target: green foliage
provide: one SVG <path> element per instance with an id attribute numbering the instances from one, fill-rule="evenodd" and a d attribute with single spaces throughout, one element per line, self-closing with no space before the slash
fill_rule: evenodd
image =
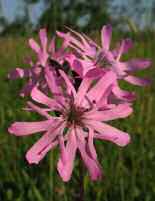
<path id="1" fill-rule="evenodd" d="M 9 37 L 0 39 L 0 87 L 1 91 L 0 106 L 0 200 L 5 201 L 70 201 L 75 200 L 79 189 L 77 182 L 79 177 L 78 160 L 75 163 L 75 167 L 71 181 L 65 185 L 59 177 L 56 170 L 56 164 L 58 156 L 58 151 L 57 149 L 47 155 L 39 165 L 28 165 L 25 159 L 25 153 L 40 136 L 36 134 L 28 137 L 19 138 L 8 134 L 7 128 L 13 121 L 31 121 L 37 119 L 38 117 L 22 110 L 21 107 L 24 106 L 24 101 L 17 95 L 23 83 L 21 80 L 13 81 L 6 80 L 7 72 L 11 69 L 20 66 L 27 67 L 23 62 L 24 57 L 29 55 L 29 51 L 26 38 L 22 37 Z M 110 143 L 98 141 L 95 142 L 98 154 L 103 170 L 104 178 L 100 181 L 94 183 L 90 181 L 86 170 L 84 179 L 85 197 L 85 201 L 89 201 L 93 200 L 98 201 L 154 201 L 155 197 L 155 116 L 154 114 L 155 110 L 155 70 L 152 64 L 152 69 L 141 72 L 140 76 L 149 76 L 153 78 L 152 86 L 147 88 L 131 87 L 122 83 L 122 87 L 134 90 L 139 94 L 137 100 L 134 104 L 135 113 L 126 119 L 112 122 L 112 124 L 121 129 L 130 133 L 132 138 L 131 144 L 127 147 L 122 149 Z M 134 34 L 136 44 L 134 49 L 130 53 L 129 57 L 144 57 L 152 58 L 155 63 L 155 40 L 153 37 L 154 33 L 147 33 L 139 34 L 139 38 L 138 42 Z M 114 32 L 114 38 L 117 39 L 121 37 L 119 33 L 117 36 Z"/>
<path id="2" fill-rule="evenodd" d="M 67 0 L 69 1 L 57 0 L 49 0 L 47 4 L 47 8 L 42 15 L 38 24 L 40 26 L 44 26 L 48 27 L 49 30 L 55 30 L 58 28 L 62 28 L 63 25 L 69 25 L 67 26 L 77 27 L 84 31 L 89 31 L 89 27 L 91 27 L 91 29 L 96 29 L 98 28 L 106 22 L 110 20 L 107 10 L 107 2 L 106 0 L 102 1 L 97 1 L 91 0 L 87 1 L 73 0 L 75 1 Z"/>
<path id="3" fill-rule="evenodd" d="M 39 0 L 22 0 L 26 3 L 29 4 L 35 4 L 39 2 Z"/>
<path id="4" fill-rule="evenodd" d="M 89 31 L 89 26 L 92 29 L 96 29 L 100 27 L 108 21 L 110 21 L 109 15 L 107 11 L 107 0 L 100 0 L 96 1 L 92 0 L 87 1 L 85 0 L 73 0 L 75 1 L 69 0 L 64 1 L 62 0 L 42 0 L 44 3 L 44 8 L 41 14 L 40 18 L 37 23 L 37 27 L 47 27 L 49 31 L 54 31 L 59 28 L 60 29 L 64 28 L 64 24 L 65 25 L 78 28 L 84 31 Z M 20 11 L 22 10 L 23 14 L 21 15 L 19 11 L 17 10 L 14 21 L 10 23 L 5 16 L 0 16 L 0 24 L 3 29 L 1 35 L 7 35 L 11 34 L 20 35 L 32 31 L 36 27 L 31 24 L 30 9 L 32 5 L 36 5 L 41 1 L 37 0 L 23 0 L 19 3 L 21 3 Z M 1 13 L 3 11 L 0 4 Z"/>

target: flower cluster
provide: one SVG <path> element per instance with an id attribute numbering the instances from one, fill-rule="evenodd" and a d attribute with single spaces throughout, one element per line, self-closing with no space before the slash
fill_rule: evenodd
<path id="1" fill-rule="evenodd" d="M 136 93 L 123 90 L 119 85 L 119 80 L 124 80 L 132 84 L 142 86 L 149 84 L 149 80 L 140 78 L 133 75 L 135 71 L 149 67 L 151 62 L 147 59 L 132 59 L 128 61 L 121 61 L 121 56 L 126 53 L 134 45 L 130 39 L 123 40 L 112 50 L 110 50 L 110 44 L 112 32 L 112 27 L 109 25 L 102 27 L 101 34 L 101 47 L 87 36 L 70 29 L 67 33 L 57 32 L 56 35 L 63 40 L 59 48 L 56 46 L 55 37 L 48 43 L 47 33 L 45 29 L 41 29 L 39 34 L 41 46 L 33 39 L 29 39 L 29 44 L 36 54 L 37 58 L 35 63 L 29 60 L 30 68 L 23 69 L 17 68 L 8 74 L 9 79 L 26 78 L 28 81 L 20 93 L 21 96 L 27 96 L 31 99 L 27 103 L 27 110 L 31 112 L 35 112 L 43 117 L 43 121 L 31 122 L 15 122 L 8 129 L 9 133 L 19 136 L 23 136 L 43 132 L 42 136 L 30 149 L 26 154 L 26 158 L 28 162 L 38 164 L 48 152 L 58 146 L 60 150 L 60 155 L 57 165 L 57 169 L 64 182 L 68 181 L 71 176 L 77 151 L 79 152 L 92 180 L 96 180 L 101 178 L 101 168 L 97 156 L 94 143 L 95 139 L 100 140 L 109 141 L 121 147 L 125 146 L 130 142 L 130 138 L 129 134 L 107 124 L 108 121 L 127 117 L 133 112 L 132 105 Z"/>

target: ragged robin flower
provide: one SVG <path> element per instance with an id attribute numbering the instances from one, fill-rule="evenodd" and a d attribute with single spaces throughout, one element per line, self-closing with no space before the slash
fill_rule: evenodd
<path id="1" fill-rule="evenodd" d="M 116 48 L 112 50 L 110 48 L 111 39 L 112 33 L 112 29 L 111 25 L 107 25 L 102 27 L 101 34 L 101 46 L 96 43 L 90 38 L 84 34 L 81 34 L 69 28 L 69 32 L 65 33 L 61 32 L 57 32 L 57 35 L 67 41 L 68 46 L 71 48 L 77 53 L 74 62 L 72 62 L 72 67 L 82 79 L 89 71 L 90 74 L 92 70 L 96 69 L 96 73 L 97 73 L 101 76 L 109 70 L 113 71 L 117 76 L 117 80 L 112 90 L 113 94 L 119 98 L 126 101 L 134 101 L 135 97 L 134 93 L 122 90 L 119 86 L 118 80 L 123 80 L 135 85 L 142 86 L 148 85 L 150 82 L 150 80 L 138 77 L 132 74 L 136 72 L 136 71 L 144 69 L 149 67 L 152 62 L 148 59 L 143 59 L 139 58 L 131 59 L 127 61 L 120 61 L 123 54 L 127 53 L 129 49 L 133 48 L 133 42 L 129 39 L 125 39 L 118 43 Z"/>
<path id="2" fill-rule="evenodd" d="M 20 93 L 21 96 L 28 96 L 31 92 L 34 87 L 37 86 L 42 90 L 44 91 L 48 91 L 48 87 L 46 83 L 46 68 L 48 68 L 56 77 L 58 69 L 62 69 L 61 68 L 65 70 L 65 66 L 62 65 L 66 63 L 64 62 L 67 62 L 68 68 L 70 62 L 72 62 L 74 55 L 66 51 L 66 47 L 68 46 L 66 41 L 62 43 L 61 47 L 60 48 L 56 48 L 56 44 L 55 37 L 53 37 L 49 43 L 48 45 L 48 39 L 46 29 L 40 29 L 39 34 L 41 45 L 38 44 L 33 38 L 29 39 L 29 45 L 34 52 L 36 53 L 37 57 L 36 62 L 33 62 L 29 57 L 28 63 L 30 67 L 24 68 L 16 68 L 11 71 L 8 75 L 8 78 L 12 80 L 20 78 L 22 79 L 25 78 L 28 80 L 24 87 L 23 88 Z M 59 77 L 57 81 L 59 82 Z"/>
<path id="3" fill-rule="evenodd" d="M 111 90 L 112 86 L 116 79 L 115 72 L 109 71 L 96 82 L 96 84 L 92 84 L 94 78 L 88 77 L 84 77 L 77 91 L 75 89 L 72 83 L 63 70 L 58 70 L 63 80 L 63 84 L 61 88 L 56 85 L 55 77 L 50 73 L 48 77 L 47 82 L 51 91 L 52 95 L 48 96 L 37 87 L 32 88 L 31 95 L 33 102 L 28 102 L 28 106 L 31 111 L 36 112 L 45 118 L 45 120 L 34 122 L 16 122 L 11 125 L 8 130 L 12 134 L 19 136 L 27 136 L 36 133 L 44 132 L 41 137 L 30 149 L 26 154 L 27 161 L 31 164 L 33 163 L 38 164 L 48 152 L 58 146 L 60 150 L 60 156 L 57 165 L 57 169 L 64 182 L 70 179 L 74 165 L 75 156 L 78 150 L 92 180 L 96 180 L 101 178 L 102 172 L 101 167 L 98 161 L 94 143 L 94 140 L 110 141 L 115 144 L 122 147 L 126 146 L 130 142 L 130 138 L 129 134 L 107 124 L 108 121 L 126 117 L 132 113 L 132 109 L 130 105 L 126 103 L 118 104 L 113 104 L 106 102 L 108 94 L 110 94 L 106 92 Z"/>

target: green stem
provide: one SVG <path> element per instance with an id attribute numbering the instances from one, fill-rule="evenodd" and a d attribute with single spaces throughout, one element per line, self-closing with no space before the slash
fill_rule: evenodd
<path id="1" fill-rule="evenodd" d="M 54 197 L 55 192 L 54 187 L 54 152 L 53 150 L 50 154 L 49 163 L 49 178 L 50 192 L 50 196 L 52 201 L 54 201 L 55 198 Z"/>
<path id="2" fill-rule="evenodd" d="M 80 159 L 79 162 L 79 189 L 78 187 L 79 192 L 77 200 L 80 201 L 84 201 L 84 167 L 82 162 L 81 161 Z"/>

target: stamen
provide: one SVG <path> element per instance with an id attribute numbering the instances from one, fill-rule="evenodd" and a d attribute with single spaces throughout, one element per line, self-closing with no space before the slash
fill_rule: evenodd
<path id="1" fill-rule="evenodd" d="M 84 111 L 84 109 L 82 108 L 80 108 L 74 105 L 74 103 L 72 104 L 70 104 L 68 110 L 65 112 L 64 117 L 68 123 L 70 125 L 74 125 L 72 124 L 77 125 L 82 125 L 82 119 L 84 118 L 82 118 Z"/>

